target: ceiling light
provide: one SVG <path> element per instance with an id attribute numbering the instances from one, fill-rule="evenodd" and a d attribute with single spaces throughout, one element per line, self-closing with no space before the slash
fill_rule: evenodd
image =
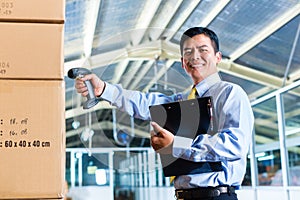
<path id="1" fill-rule="evenodd" d="M 82 133 L 81 135 L 81 139 L 84 141 L 88 141 L 91 137 L 92 139 L 93 134 L 94 136 L 94 131 L 93 130 L 89 128 L 85 128 Z"/>
<path id="2" fill-rule="evenodd" d="M 80 122 L 76 120 L 75 119 L 72 123 L 72 128 L 74 129 L 78 129 L 80 126 Z"/>

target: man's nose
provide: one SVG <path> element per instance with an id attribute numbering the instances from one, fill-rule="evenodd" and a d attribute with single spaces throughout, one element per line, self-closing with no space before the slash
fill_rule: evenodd
<path id="1" fill-rule="evenodd" d="M 200 59 L 201 56 L 199 51 L 195 50 L 192 52 L 192 57 L 190 57 L 194 60 L 196 60 Z"/>

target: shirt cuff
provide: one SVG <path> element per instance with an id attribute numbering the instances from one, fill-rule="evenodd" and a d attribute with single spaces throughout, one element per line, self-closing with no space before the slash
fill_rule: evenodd
<path id="1" fill-rule="evenodd" d="M 183 154 L 186 154 L 186 152 L 191 152 L 187 150 L 190 149 L 193 141 L 193 139 L 185 137 L 177 136 L 174 137 L 173 146 L 173 156 L 176 157 L 182 157 Z"/>
<path id="2" fill-rule="evenodd" d="M 115 92 L 115 87 L 113 85 L 106 82 L 105 83 L 105 87 L 100 97 L 108 101 L 111 101 L 113 96 L 114 91 L 113 93 L 114 90 Z"/>

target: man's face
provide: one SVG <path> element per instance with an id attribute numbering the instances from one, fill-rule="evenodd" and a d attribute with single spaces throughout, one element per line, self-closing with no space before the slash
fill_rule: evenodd
<path id="1" fill-rule="evenodd" d="M 222 57 L 221 52 L 215 52 L 213 47 L 212 42 L 209 37 L 203 34 L 200 34 L 186 40 L 183 45 L 183 49 L 182 66 L 189 75 L 190 75 L 194 82 L 194 84 L 197 84 L 203 80 L 210 75 L 217 72 L 217 64 L 221 61 Z"/>

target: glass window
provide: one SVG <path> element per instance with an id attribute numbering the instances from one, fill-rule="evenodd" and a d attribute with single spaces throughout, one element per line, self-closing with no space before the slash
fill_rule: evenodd
<path id="1" fill-rule="evenodd" d="M 68 184 L 69 186 L 71 182 L 71 159 L 70 155 L 71 156 L 70 152 L 66 152 L 66 156 L 65 171 L 65 178 Z"/>
<path id="2" fill-rule="evenodd" d="M 289 185 L 292 186 L 300 186 L 300 145 L 296 145 L 298 146 L 288 147 L 289 167 Z"/>
<path id="3" fill-rule="evenodd" d="M 99 186 L 105 186 L 109 185 L 109 170 L 108 157 L 108 153 L 97 153 L 89 154 L 85 152 L 81 152 L 80 150 L 77 152 L 66 152 L 66 179 L 69 185 L 76 186 L 88 186 L 92 185 Z"/>
<path id="4" fill-rule="evenodd" d="M 300 91 L 298 87 L 297 89 L 291 90 L 283 94 L 284 105 L 285 113 L 285 121 L 286 137 L 289 139 L 296 138 L 300 136 Z"/>
<path id="5" fill-rule="evenodd" d="M 276 101 L 275 97 L 254 106 L 253 110 L 255 118 L 255 149 L 256 151 L 255 156 L 257 164 L 258 177 L 258 186 L 269 185 L 274 185 L 274 177 L 277 171 L 281 169 L 281 162 L 279 146 L 279 138 L 277 118 Z M 282 183 L 276 183 L 276 185 L 282 185 Z"/>
<path id="6" fill-rule="evenodd" d="M 258 167 L 258 171 L 259 185 L 267 185 L 278 186 L 282 186 L 281 175 L 281 160 L 280 151 L 278 148 L 277 150 L 273 150 L 264 152 L 259 156 L 257 156 Z"/>
<path id="7" fill-rule="evenodd" d="M 289 186 L 300 186 L 300 130 L 300 89 L 296 88 L 287 92 L 283 94 L 285 113 L 285 131 L 288 155 L 288 160 Z"/>
<path id="8" fill-rule="evenodd" d="M 250 186 L 252 185 L 251 176 L 251 167 L 250 160 L 250 156 L 248 156 L 247 160 L 247 164 L 246 171 L 242 184 L 244 186 Z"/>
<path id="9" fill-rule="evenodd" d="M 109 181 L 108 175 L 109 177 L 108 162 L 108 154 L 104 153 L 95 153 L 91 155 L 84 153 L 82 156 L 82 178 L 83 176 L 82 184 L 83 186 L 92 185 L 101 185 L 101 186 L 105 185 L 109 185 Z"/>

